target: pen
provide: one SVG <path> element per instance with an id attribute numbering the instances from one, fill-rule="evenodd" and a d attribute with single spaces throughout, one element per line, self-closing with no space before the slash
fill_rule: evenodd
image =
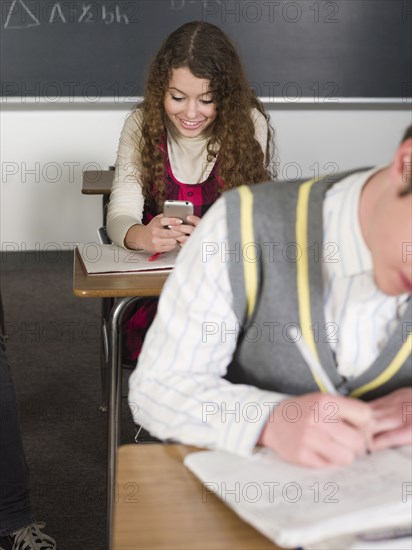
<path id="1" fill-rule="evenodd" d="M 404 527 L 396 527 L 373 531 L 365 533 L 362 533 L 357 536 L 360 540 L 373 542 L 378 541 L 391 540 L 401 538 L 412 537 L 412 530 L 410 526 L 406 526 Z"/>
<path id="2" fill-rule="evenodd" d="M 159 252 L 156 252 L 158 253 L 155 253 L 151 256 L 148 258 L 149 263 L 150 262 L 154 261 L 163 253 Z"/>

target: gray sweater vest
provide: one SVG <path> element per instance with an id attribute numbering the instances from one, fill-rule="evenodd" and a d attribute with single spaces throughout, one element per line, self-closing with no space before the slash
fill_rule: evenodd
<path id="1" fill-rule="evenodd" d="M 322 267 L 324 246 L 327 254 L 326 262 L 338 259 L 338 243 L 323 243 L 323 201 L 327 190 L 335 183 L 348 175 L 348 173 L 328 177 L 318 182 L 267 183 L 235 189 L 226 194 L 227 214 L 229 234 L 229 275 L 234 297 L 234 308 L 241 327 L 236 351 L 226 377 L 232 382 L 250 384 L 260 388 L 295 395 L 326 390 L 305 362 L 296 344 L 296 338 L 304 338 L 339 393 L 369 400 L 388 393 L 398 388 L 411 385 L 412 375 L 411 348 L 412 311 L 410 298 L 405 314 L 376 361 L 361 375 L 352 379 L 346 379 L 339 374 L 333 352 L 329 344 L 333 338 L 339 338 L 339 327 L 331 323 L 327 324 L 324 318 Z"/>

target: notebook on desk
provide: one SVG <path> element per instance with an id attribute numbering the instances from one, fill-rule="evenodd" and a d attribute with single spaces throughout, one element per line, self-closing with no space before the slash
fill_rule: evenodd
<path id="1" fill-rule="evenodd" d="M 281 547 L 288 548 L 304 547 L 309 548 L 335 548 L 321 541 L 329 539 L 338 540 L 336 548 L 341 549 L 338 538 L 357 533 L 402 525 L 410 525 L 412 510 L 412 490 L 411 447 L 405 447 L 371 454 L 357 460 L 350 467 L 320 470 L 300 467 L 284 462 L 267 450 L 259 451 L 249 459 L 222 451 L 203 451 L 190 454 L 185 458 L 185 464 L 203 483 L 203 499 L 207 500 L 209 493 L 215 493 L 243 519 Z"/>
<path id="2" fill-rule="evenodd" d="M 148 273 L 155 273 L 161 271 L 171 271 L 174 267 L 177 255 L 180 248 L 169 252 L 162 253 L 156 257 L 155 261 L 148 261 L 152 256 L 151 252 L 126 250 L 114 244 L 89 243 L 79 244 L 77 248 L 78 255 L 87 274 L 94 275 L 99 275 L 135 273 L 141 272 Z"/>

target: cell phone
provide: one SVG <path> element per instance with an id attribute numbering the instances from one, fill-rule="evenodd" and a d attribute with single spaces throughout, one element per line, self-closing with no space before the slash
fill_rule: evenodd
<path id="1" fill-rule="evenodd" d="M 163 212 L 166 217 L 171 217 L 181 219 L 185 223 L 191 225 L 187 220 L 187 216 L 194 215 L 194 206 L 192 202 L 188 201 L 170 200 L 166 200 L 164 203 Z"/>

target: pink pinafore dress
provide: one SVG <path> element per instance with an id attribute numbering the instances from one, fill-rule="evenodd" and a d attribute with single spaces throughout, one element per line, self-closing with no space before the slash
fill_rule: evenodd
<path id="1" fill-rule="evenodd" d="M 204 182 L 196 184 L 185 184 L 178 181 L 173 175 L 168 154 L 166 139 L 161 147 L 164 158 L 165 174 L 165 200 L 188 200 L 194 204 L 194 214 L 201 218 L 219 196 L 222 188 L 222 183 L 218 175 L 217 162 L 213 167 L 212 171 Z M 156 314 L 158 298 L 149 298 L 140 302 L 125 321 L 122 329 L 123 341 L 122 351 L 123 355 L 122 362 L 134 366 L 140 353 L 145 335 Z M 149 223 L 151 219 L 160 213 L 154 198 L 150 201 L 145 201 L 143 216 L 143 224 Z"/>

